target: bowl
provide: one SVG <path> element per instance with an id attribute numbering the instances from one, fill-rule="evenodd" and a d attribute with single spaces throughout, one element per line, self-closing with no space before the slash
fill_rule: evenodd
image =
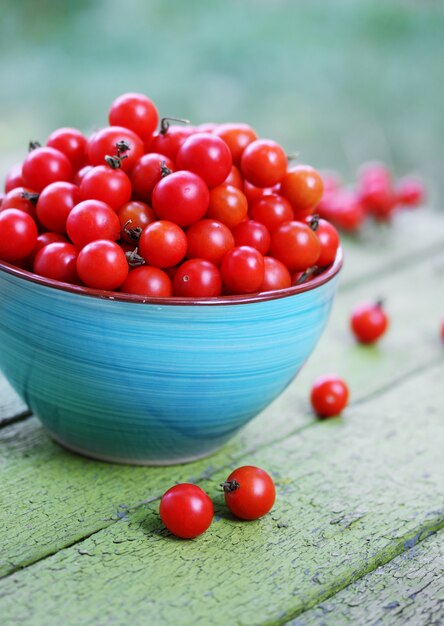
<path id="1" fill-rule="evenodd" d="M 208 455 L 219 448 L 284 390 L 294 378 L 314 348 L 326 323 L 333 299 L 342 262 L 342 251 L 338 250 L 335 262 L 308 283 L 281 290 L 244 296 L 228 296 L 206 299 L 165 298 L 159 299 L 96 290 L 62 283 L 41 277 L 0 261 L 0 367 L 8 380 L 55 440 L 67 448 L 89 457 L 120 463 L 158 465 L 188 462 Z"/>

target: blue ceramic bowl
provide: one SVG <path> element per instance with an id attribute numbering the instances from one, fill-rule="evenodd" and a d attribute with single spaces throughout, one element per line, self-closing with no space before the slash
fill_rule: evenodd
<path id="1" fill-rule="evenodd" d="M 228 439 L 279 395 L 295 376 L 312 351 L 324 328 L 331 306 L 343 257 L 340 250 L 334 264 L 307 284 L 283 290 L 252 295 L 190 300 L 181 298 L 151 299 L 69 285 L 43 278 L 5 263 L 0 263 L 0 367 L 9 381 L 56 441 L 70 449 L 90 457 L 117 462 L 139 464 L 171 464 L 189 461 L 208 455 L 223 445 Z"/>

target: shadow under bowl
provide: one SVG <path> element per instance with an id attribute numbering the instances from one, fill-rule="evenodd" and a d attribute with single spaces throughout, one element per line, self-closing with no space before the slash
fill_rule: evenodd
<path id="1" fill-rule="evenodd" d="M 274 292 L 206 299 L 150 298 L 97 290 L 55 282 L 0 261 L 0 367 L 8 380 L 56 441 L 74 451 L 90 457 L 114 462 L 151 465 L 183 463 L 211 454 L 277 397 L 294 378 L 316 345 L 326 323 L 337 285 L 337 275 L 342 265 L 342 253 L 339 249 L 335 262 L 309 283 Z"/>

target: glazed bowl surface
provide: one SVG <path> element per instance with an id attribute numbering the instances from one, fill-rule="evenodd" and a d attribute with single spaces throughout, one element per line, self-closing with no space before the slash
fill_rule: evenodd
<path id="1" fill-rule="evenodd" d="M 56 441 L 74 451 L 97 459 L 134 464 L 170 464 L 190 461 L 210 454 L 221 446 L 283 391 L 294 378 L 311 353 L 323 331 L 332 303 L 342 262 L 342 253 L 340 249 L 333 265 L 306 284 L 279 291 L 258 294 L 195 300 L 175 298 L 154 299 L 96 290 L 55 282 L 0 261 L 0 368 L 8 380 Z"/>

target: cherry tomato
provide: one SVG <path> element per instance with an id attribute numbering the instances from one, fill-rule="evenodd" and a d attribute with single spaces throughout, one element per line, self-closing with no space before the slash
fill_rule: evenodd
<path id="1" fill-rule="evenodd" d="M 267 228 L 262 223 L 252 220 L 246 220 L 234 227 L 232 231 L 234 238 L 235 246 L 250 246 L 258 250 L 262 255 L 266 254 L 269 248 L 271 239 L 270 238 L 270 234 Z"/>
<path id="2" fill-rule="evenodd" d="M 167 491 L 162 497 L 160 504 L 159 513 L 163 523 L 172 534 L 183 539 L 192 539 L 204 533 L 209 527 L 212 521 L 214 513 L 213 505 L 210 498 L 201 488 L 196 485 L 187 483 L 183 483 L 174 486 Z"/>
<path id="3" fill-rule="evenodd" d="M 121 286 L 120 291 L 126 293 L 152 297 L 171 297 L 173 294 L 172 284 L 170 279 L 164 271 L 158 268 L 149 266 L 140 266 L 130 271 L 125 281 Z"/>
<path id="4" fill-rule="evenodd" d="M 333 223 L 342 230 L 352 233 L 357 232 L 363 224 L 366 218 L 366 214 L 363 207 L 355 193 L 349 190 L 340 190 L 340 191 L 329 195 L 323 199 L 316 209 L 322 217 Z"/>
<path id="5" fill-rule="evenodd" d="M 139 250 L 140 254 L 145 260 L 149 264 L 159 268 L 168 268 L 176 265 L 185 257 L 187 246 L 187 238 L 183 230 L 175 223 L 165 220 L 159 220 L 148 225 L 143 231 L 139 240 Z"/>
<path id="6" fill-rule="evenodd" d="M 317 379 L 314 384 L 311 391 L 311 403 L 314 410 L 319 417 L 324 418 L 339 415 L 348 404 L 349 392 L 348 387 L 344 380 L 335 375 L 325 375 Z"/>
<path id="7" fill-rule="evenodd" d="M 265 196 L 275 193 L 277 194 L 279 191 L 279 184 L 272 187 L 262 188 L 256 186 L 244 179 L 243 190 L 248 202 L 248 205 L 251 207 L 257 201 Z"/>
<path id="8" fill-rule="evenodd" d="M 129 129 L 118 126 L 110 126 L 102 129 L 96 132 L 89 138 L 87 148 L 89 158 L 91 165 L 103 165 L 106 156 L 124 156 L 121 163 L 121 167 L 125 172 L 129 173 L 135 165 L 144 152 L 144 145 L 139 136 Z M 128 146 L 127 151 L 122 148 Z M 123 147 L 119 150 L 119 145 Z"/>
<path id="9" fill-rule="evenodd" d="M 78 274 L 82 282 L 88 287 L 105 290 L 115 290 L 123 284 L 128 274 L 128 264 L 125 254 L 120 246 L 112 241 L 100 239 L 91 242 L 81 249 L 77 258 L 77 268 Z"/>
<path id="10" fill-rule="evenodd" d="M 269 474 L 262 469 L 254 466 L 243 466 L 233 471 L 222 485 L 225 497 L 225 501 L 229 509 L 236 517 L 246 520 L 255 520 L 265 515 L 270 511 L 274 504 L 276 495 L 274 482 Z"/>
<path id="11" fill-rule="evenodd" d="M 39 192 L 43 190 L 48 185 L 54 182 L 61 181 L 71 181 L 72 177 L 72 168 L 70 162 L 66 156 L 60 151 L 50 147 L 41 147 L 35 149 L 28 153 L 23 163 L 22 170 L 26 186 Z"/>
<path id="12" fill-rule="evenodd" d="M 231 170 L 232 164 L 232 157 L 229 148 L 223 140 L 213 134 L 205 133 L 196 133 L 185 140 L 180 147 L 177 153 L 176 160 L 176 165 L 179 170 L 187 170 L 195 173 L 203 179 L 209 188 L 217 187 L 225 181 Z"/>
<path id="13" fill-rule="evenodd" d="M 87 159 L 86 151 L 87 143 L 86 137 L 78 130 L 74 128 L 68 128 L 60 128 L 52 132 L 47 141 L 47 146 L 57 149 L 65 155 L 69 160 L 74 172 L 86 165 Z"/>
<path id="14" fill-rule="evenodd" d="M 226 289 L 233 294 L 244 294 L 253 293 L 259 291 L 264 279 L 264 260 L 263 255 L 254 248 L 247 246 L 233 247 L 224 256 L 220 267 L 223 283 Z"/>
<path id="15" fill-rule="evenodd" d="M 342 181 L 340 176 L 337 172 L 330 170 L 320 172 L 321 178 L 322 178 L 323 188 L 324 195 L 333 192 L 338 191 L 342 186 Z"/>
<path id="16" fill-rule="evenodd" d="M 210 261 L 217 266 L 219 266 L 225 253 L 229 250 L 234 247 L 234 238 L 232 233 L 226 225 L 216 220 L 206 219 L 202 219 L 190 226 L 186 233 L 188 245 L 187 246 L 187 258 L 201 258 Z"/>
<path id="17" fill-rule="evenodd" d="M 262 197 L 253 204 L 250 211 L 250 215 L 252 219 L 265 225 L 270 233 L 283 223 L 294 219 L 294 215 L 293 210 L 289 202 L 283 197 L 277 194 L 270 194 Z"/>
<path id="18" fill-rule="evenodd" d="M 239 165 L 243 152 L 248 145 L 257 139 L 257 136 L 255 132 L 249 125 L 242 123 L 227 123 L 219 125 L 215 130 L 214 133 L 226 143 L 231 152 L 233 161 L 234 164 Z"/>
<path id="19" fill-rule="evenodd" d="M 160 131 L 154 134 L 149 146 L 149 152 L 153 152 L 163 154 L 174 161 L 180 147 L 185 140 L 196 132 L 194 128 L 187 126 L 170 125 L 165 132 Z"/>
<path id="20" fill-rule="evenodd" d="M 152 193 L 155 186 L 162 179 L 161 164 L 164 163 L 166 167 L 172 171 L 175 169 L 173 161 L 166 156 L 156 153 L 150 153 L 142 156 L 137 162 L 131 172 L 131 180 L 133 195 L 139 199 L 147 202 L 151 202 Z"/>
<path id="21" fill-rule="evenodd" d="M 39 196 L 40 195 L 28 188 L 20 186 L 12 189 L 5 195 L 0 208 L 1 211 L 11 208 L 21 210 L 29 214 L 36 222 L 37 216 L 36 206 Z"/>
<path id="22" fill-rule="evenodd" d="M 36 255 L 34 261 L 33 268 L 33 272 L 42 276 L 63 282 L 75 284 L 79 282 L 76 263 L 79 252 L 78 248 L 72 244 L 67 242 L 53 242 L 42 247 Z"/>
<path id="23" fill-rule="evenodd" d="M 17 261 L 26 257 L 33 251 L 37 240 L 38 232 L 36 224 L 32 217 L 23 211 L 13 208 L 0 211 L 0 259 L 9 262 Z"/>
<path id="24" fill-rule="evenodd" d="M 95 199 L 104 202 L 116 211 L 124 204 L 130 200 L 132 191 L 131 183 L 127 174 L 120 168 L 114 169 L 108 165 L 100 165 L 93 168 L 83 176 L 80 186 L 80 193 L 82 200 Z"/>
<path id="25" fill-rule="evenodd" d="M 338 232 L 334 226 L 327 221 L 321 218 L 320 219 L 315 216 L 315 218 L 311 217 L 307 218 L 307 223 L 314 231 L 320 243 L 321 251 L 317 263 L 318 267 L 324 267 L 331 264 L 335 260 L 340 241 Z"/>
<path id="26" fill-rule="evenodd" d="M 80 186 L 81 182 L 88 172 L 90 172 L 93 168 L 94 167 L 90 165 L 86 165 L 76 172 L 74 176 L 73 181 L 75 185 Z"/>
<path id="27" fill-rule="evenodd" d="M 242 191 L 244 190 L 244 182 L 240 172 L 238 168 L 234 165 L 233 165 L 230 172 L 228 176 L 222 184 L 228 186 L 228 185 L 233 186 L 237 188 Z"/>
<path id="28" fill-rule="evenodd" d="M 38 235 L 36 243 L 32 252 L 27 258 L 28 264 L 32 269 L 34 262 L 35 258 L 38 252 L 45 246 L 51 243 L 69 243 L 67 237 L 60 233 L 47 231 Z"/>
<path id="29" fill-rule="evenodd" d="M 220 295 L 222 290 L 222 280 L 220 271 L 214 264 L 205 259 L 193 258 L 181 264 L 175 273 L 173 283 L 174 295 L 180 297 L 190 297 L 194 298 L 205 297 L 215 297 Z"/>
<path id="30" fill-rule="evenodd" d="M 316 265 L 320 255 L 321 247 L 318 239 L 315 234 L 307 224 L 295 221 L 285 222 L 275 229 L 271 235 L 270 255 L 284 263 L 291 272 L 299 271 L 303 271 L 310 267 Z"/>
<path id="31" fill-rule="evenodd" d="M 142 230 L 152 222 L 157 221 L 157 217 L 153 209 L 143 202 L 135 201 L 130 201 L 121 206 L 117 214 L 121 225 L 121 231 L 122 237 L 126 242 L 137 243 Z"/>
<path id="32" fill-rule="evenodd" d="M 308 214 L 312 213 L 322 197 L 323 191 L 323 183 L 321 175 L 313 168 L 307 165 L 300 165 L 290 168 L 283 178 L 280 187 L 280 192 L 290 203 L 295 213 L 295 219 L 304 219 Z"/>
<path id="33" fill-rule="evenodd" d="M 22 172 L 22 163 L 17 163 L 11 167 L 8 171 L 5 179 L 5 183 L 4 187 L 5 193 L 9 192 L 13 189 L 17 187 L 24 187 L 24 182 Z"/>
<path id="34" fill-rule="evenodd" d="M 289 271 L 283 263 L 273 257 L 264 256 L 264 279 L 260 291 L 271 291 L 290 287 L 292 283 L 292 279 Z"/>
<path id="35" fill-rule="evenodd" d="M 209 198 L 209 206 L 206 213 L 206 217 L 222 222 L 230 229 L 236 226 L 247 218 L 248 210 L 248 204 L 245 196 L 237 187 L 221 185 L 210 190 Z"/>
<path id="36" fill-rule="evenodd" d="M 364 164 L 359 173 L 358 192 L 358 197 L 365 211 L 373 215 L 376 219 L 384 221 L 389 218 L 396 205 L 397 200 L 395 192 L 392 185 L 391 174 L 384 164 L 377 163 Z"/>
<path id="37" fill-rule="evenodd" d="M 109 240 L 116 241 L 120 236 L 120 222 L 118 217 L 114 210 L 105 203 L 97 200 L 86 200 L 76 205 L 70 212 L 67 218 L 66 225 L 66 229 L 69 237 L 74 244 L 80 248 L 95 240 Z"/>
<path id="38" fill-rule="evenodd" d="M 369 344 L 375 342 L 384 335 L 388 327 L 389 321 L 386 313 L 381 302 L 376 302 L 372 303 L 366 302 L 356 306 L 352 311 L 350 322 L 351 329 L 358 341 L 365 344 Z"/>
<path id="39" fill-rule="evenodd" d="M 160 219 L 174 222 L 180 226 L 188 226 L 200 219 L 206 212 L 208 208 L 210 195 L 206 184 L 201 177 L 192 172 L 184 171 L 178 171 L 168 175 L 161 179 L 154 189 L 152 195 L 152 204 L 153 208 Z"/>
<path id="40" fill-rule="evenodd" d="M 418 206 L 424 203 L 425 197 L 425 190 L 423 182 L 418 178 L 411 176 L 399 180 L 395 188 L 396 198 L 399 203 L 405 206 L 412 207 Z"/>
<path id="41" fill-rule="evenodd" d="M 251 183 L 256 186 L 261 188 L 271 187 L 280 182 L 285 176 L 287 165 L 287 158 L 281 146 L 272 140 L 263 139 L 259 139 L 250 143 L 243 152 L 240 163 L 243 176 Z"/>
<path id="42" fill-rule="evenodd" d="M 135 93 L 125 93 L 114 100 L 111 105 L 109 112 L 109 123 L 113 126 L 119 126 L 127 128 L 134 132 L 144 141 L 150 138 L 156 129 L 158 121 L 158 112 L 152 100 L 143 94 Z"/>
<path id="43" fill-rule="evenodd" d="M 60 233 L 66 233 L 66 222 L 69 214 L 75 205 L 80 202 L 80 191 L 76 185 L 66 182 L 56 182 L 47 186 L 41 193 L 38 199 L 36 210 L 38 219 L 43 226 L 49 230 Z"/>

